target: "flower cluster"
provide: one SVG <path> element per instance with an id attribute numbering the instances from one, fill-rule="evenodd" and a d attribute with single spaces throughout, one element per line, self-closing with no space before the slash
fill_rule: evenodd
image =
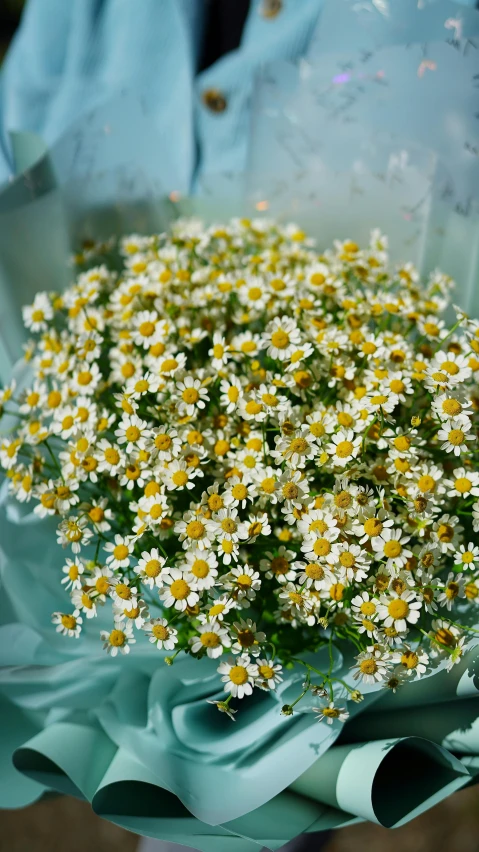
<path id="1" fill-rule="evenodd" d="M 214 658 L 227 696 L 217 706 L 231 715 L 230 700 L 275 687 L 282 679 L 282 665 L 297 662 L 308 669 L 304 691 L 328 698 L 319 715 L 329 722 L 346 716 L 335 704 L 333 667 L 323 673 L 300 659 L 308 651 L 349 647 L 357 653 L 349 695 L 360 700 L 360 683 L 396 686 L 431 669 L 435 658 L 445 658 L 449 667 L 461 658 L 471 613 L 479 597 L 479 475 L 477 441 L 479 398 L 479 324 L 456 310 L 457 322 L 448 330 L 444 317 L 452 281 L 437 271 L 423 284 L 412 264 L 390 268 L 385 237 L 375 231 L 366 250 L 347 240 L 320 254 L 298 227 L 245 219 L 207 228 L 195 220 L 179 220 L 166 235 L 123 239 L 117 255 L 84 253 L 76 280 L 63 294 L 40 293 L 24 312 L 25 325 L 36 337 L 26 350 L 32 369 L 28 387 L 3 389 L 0 396 L 1 411 L 15 415 L 15 428 L 0 440 L 0 462 L 18 501 L 33 502 L 35 514 L 58 518 L 58 542 L 66 551 L 61 581 L 72 602 L 52 617 L 58 631 L 74 638 L 93 623 L 100 607 L 111 608 L 111 630 L 100 634 L 107 654 L 128 653 L 135 642 L 148 641 L 166 653 L 169 664 L 179 652 Z"/>

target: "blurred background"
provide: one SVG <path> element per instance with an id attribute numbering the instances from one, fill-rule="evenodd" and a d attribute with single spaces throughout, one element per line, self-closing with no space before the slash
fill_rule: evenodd
<path id="1" fill-rule="evenodd" d="M 138 837 L 94 816 L 88 804 L 69 798 L 51 797 L 21 811 L 0 811 L 0 852 L 85 852 L 88 848 L 98 852 L 137 852 Z M 333 834 L 324 852 L 427 852 L 479 852 L 479 786 L 461 791 L 403 828 L 390 831 L 368 824 L 340 830 Z M 0 0 L 0 65 L 19 20 L 25 0 Z"/>

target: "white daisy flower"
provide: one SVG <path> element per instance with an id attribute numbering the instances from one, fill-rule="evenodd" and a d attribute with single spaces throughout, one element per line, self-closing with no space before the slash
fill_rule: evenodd
<path id="1" fill-rule="evenodd" d="M 429 662 L 429 656 L 421 647 L 413 648 L 406 643 L 401 649 L 397 650 L 392 653 L 391 660 L 395 665 L 401 665 L 405 673 L 410 677 L 414 675 L 418 680 L 426 672 Z"/>
<path id="2" fill-rule="evenodd" d="M 215 659 L 221 655 L 225 648 L 231 647 L 231 640 L 227 629 L 223 628 L 220 622 L 211 622 L 200 626 L 198 629 L 198 635 L 189 639 L 192 653 L 195 654 L 206 651 L 208 657 Z"/>
<path id="3" fill-rule="evenodd" d="M 148 636 L 150 643 L 155 644 L 158 649 L 172 651 L 178 642 L 178 633 L 176 629 L 168 624 L 167 618 L 155 618 L 144 624 L 143 629 Z"/>
<path id="4" fill-rule="evenodd" d="M 235 697 L 240 699 L 248 695 L 251 695 L 258 675 L 258 667 L 256 663 L 251 663 L 250 658 L 247 654 L 243 654 L 234 660 L 221 662 L 217 670 L 222 677 L 220 678 L 225 685 L 224 689 Z"/>
<path id="5" fill-rule="evenodd" d="M 337 707 L 333 701 L 330 701 L 327 705 L 317 708 L 313 708 L 313 712 L 317 714 L 317 721 L 321 721 L 325 720 L 329 725 L 332 725 L 334 721 L 338 721 L 342 723 L 346 722 L 349 717 L 349 712 L 343 707 Z"/>
<path id="6" fill-rule="evenodd" d="M 197 409 L 204 409 L 207 401 L 209 400 L 209 396 L 207 388 L 203 386 L 200 380 L 187 375 L 183 380 L 177 383 L 176 388 L 178 403 L 178 409 L 180 414 L 190 417 L 194 416 Z"/>
<path id="7" fill-rule="evenodd" d="M 173 607 L 182 613 L 187 607 L 193 607 L 198 603 L 199 599 L 195 577 L 191 574 L 185 574 L 177 568 L 172 568 L 164 577 L 164 587 L 160 592 L 160 599 L 166 608 Z"/>
<path id="8" fill-rule="evenodd" d="M 362 440 L 360 436 L 355 436 L 354 430 L 343 430 L 331 436 L 331 442 L 325 447 L 326 451 L 331 458 L 332 463 L 339 466 L 344 466 L 347 464 L 359 454 Z"/>
<path id="9" fill-rule="evenodd" d="M 104 545 L 104 549 L 109 555 L 106 560 L 106 564 L 114 570 L 118 570 L 122 568 L 130 567 L 131 557 L 134 547 L 134 543 L 129 536 L 122 536 L 119 534 L 115 534 L 113 542 L 108 542 Z"/>
<path id="10" fill-rule="evenodd" d="M 130 652 L 130 646 L 136 642 L 136 640 L 133 635 L 133 625 L 128 622 L 124 622 L 116 621 L 113 628 L 110 632 L 106 631 L 101 631 L 100 636 L 103 643 L 104 650 L 114 658 L 119 653 L 125 655 Z"/>
<path id="11" fill-rule="evenodd" d="M 438 441 L 442 441 L 441 449 L 458 456 L 463 452 L 469 451 L 468 442 L 474 440 L 474 435 L 469 434 L 472 425 L 470 419 L 461 417 L 452 419 L 445 428 L 440 429 L 437 434 Z"/>
<path id="12" fill-rule="evenodd" d="M 391 664 L 389 651 L 376 646 L 370 646 L 366 651 L 362 652 L 355 658 L 357 662 L 352 668 L 355 669 L 354 680 L 360 679 L 367 684 L 373 684 L 385 680 Z"/>
<path id="13" fill-rule="evenodd" d="M 65 564 L 61 571 L 66 575 L 61 581 L 66 589 L 81 589 L 82 581 L 81 577 L 84 571 L 84 563 L 76 556 L 74 560 L 68 559 L 65 560 Z"/>
<path id="14" fill-rule="evenodd" d="M 299 330 L 293 320 L 286 316 L 280 318 L 275 318 L 266 328 L 264 339 L 267 346 L 267 353 L 270 358 L 281 360 L 289 360 L 295 348 L 299 346 L 301 339 Z"/>
<path id="15" fill-rule="evenodd" d="M 68 614 L 57 612 L 53 613 L 52 618 L 52 622 L 56 627 L 56 632 L 60 633 L 63 635 L 73 638 L 79 638 L 81 632 L 83 620 L 76 610 L 74 614 Z"/>
<path id="16" fill-rule="evenodd" d="M 258 667 L 258 678 L 256 682 L 257 687 L 265 691 L 276 689 L 276 686 L 283 681 L 282 672 L 282 665 L 274 661 L 267 658 L 258 658 L 256 662 Z"/>
<path id="17" fill-rule="evenodd" d="M 53 318 L 53 307 L 47 294 L 43 292 L 36 294 L 33 304 L 22 308 L 23 321 L 26 328 L 35 333 L 42 331 L 46 331 L 48 322 Z"/>
<path id="18" fill-rule="evenodd" d="M 464 597 L 464 581 L 461 573 L 457 574 L 451 571 L 444 582 L 444 586 L 437 596 L 437 600 L 440 605 L 446 607 L 450 612 L 455 604 L 456 599 Z"/>
<path id="19" fill-rule="evenodd" d="M 381 596 L 377 607 L 378 617 L 383 621 L 386 628 L 393 627 L 399 633 L 406 631 L 408 624 L 416 624 L 419 619 L 422 605 L 421 601 L 417 600 L 415 593 L 410 590 L 406 590 L 399 595 L 393 592 Z"/>
<path id="20" fill-rule="evenodd" d="M 386 568 L 389 570 L 397 570 L 403 567 L 412 555 L 412 551 L 406 546 L 410 540 L 410 536 L 404 535 L 402 530 L 398 529 L 385 528 L 379 537 L 375 537 L 372 541 L 372 546 L 378 560 L 386 560 Z"/>

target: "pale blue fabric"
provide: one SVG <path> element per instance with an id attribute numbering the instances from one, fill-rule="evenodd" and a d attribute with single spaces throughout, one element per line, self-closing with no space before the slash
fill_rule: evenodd
<path id="1" fill-rule="evenodd" d="M 0 185 L 14 171 L 8 136 L 9 131 L 33 131 L 50 144 L 83 113 L 125 89 L 143 98 L 145 105 L 155 118 L 161 137 L 161 146 L 158 155 L 164 162 L 170 190 L 190 191 L 195 179 L 204 174 L 243 170 L 246 165 L 250 99 L 255 73 L 261 65 L 279 59 L 294 59 L 306 54 L 325 0 L 284 0 L 281 11 L 273 19 L 262 15 L 263 0 L 252 0 L 240 48 L 225 56 L 200 74 L 196 73 L 202 38 L 206 0 L 34 0 L 30 0 L 3 69 L 0 92 Z M 227 98 L 228 109 L 216 115 L 202 104 L 201 93 L 211 87 L 221 90 Z M 475 6 L 475 0 L 460 0 L 464 5 Z"/>
<path id="2" fill-rule="evenodd" d="M 261 64 L 277 59 L 294 59 L 305 53 L 325 0 L 286 0 L 277 17 L 267 18 L 262 13 L 263 0 L 252 0 L 240 48 L 225 56 L 200 74 L 196 73 L 203 31 L 205 0 L 67 0 L 30 0 L 3 69 L 0 100 L 2 147 L 0 162 L 0 184 L 13 171 L 8 130 L 35 132 L 51 145 L 84 111 L 110 99 L 123 89 L 141 97 L 147 109 L 155 118 L 161 138 L 161 150 L 157 153 L 165 162 L 170 185 L 166 189 L 190 190 L 196 172 L 240 171 L 245 169 L 248 131 L 248 106 L 255 72 Z M 220 89 L 227 97 L 228 109 L 220 114 L 212 112 L 202 104 L 201 93 L 208 88 Z"/>

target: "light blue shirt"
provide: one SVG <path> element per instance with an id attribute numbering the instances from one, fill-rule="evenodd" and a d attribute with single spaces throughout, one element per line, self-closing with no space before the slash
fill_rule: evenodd
<path id="1" fill-rule="evenodd" d="M 266 0 L 252 0 L 240 47 L 224 56 L 204 71 L 197 73 L 205 16 L 205 0 L 30 0 L 4 65 L 0 92 L 1 142 L 0 183 L 14 170 L 9 149 L 8 130 L 33 131 L 50 144 L 85 111 L 112 98 L 122 89 L 140 97 L 156 122 L 161 145 L 158 155 L 165 161 L 170 190 L 188 191 L 197 175 L 243 170 L 246 164 L 250 101 L 255 74 L 262 64 L 278 59 L 295 59 L 306 52 L 316 26 L 324 0 L 283 0 L 278 13 L 268 17 Z M 215 112 L 203 103 L 202 94 L 209 89 L 219 90 L 225 97 L 227 106 L 223 112 Z"/>

